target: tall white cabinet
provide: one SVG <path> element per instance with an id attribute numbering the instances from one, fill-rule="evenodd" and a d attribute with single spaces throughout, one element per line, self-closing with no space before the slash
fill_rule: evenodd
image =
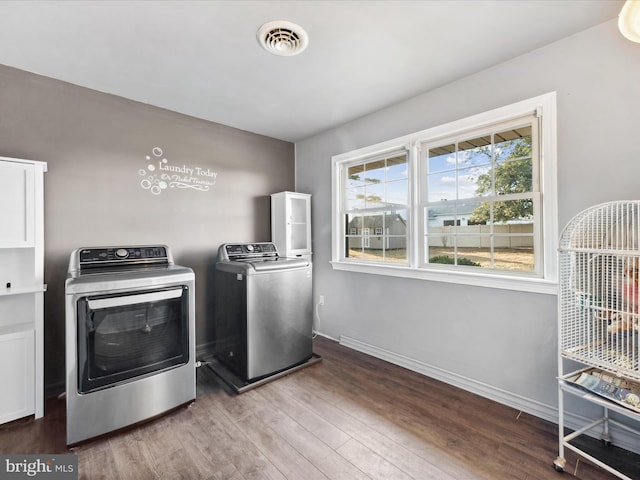
<path id="1" fill-rule="evenodd" d="M 44 174 L 47 168 L 46 163 L 12 158 L 0 157 L 0 387 L 2 391 L 0 398 L 0 424 L 33 414 L 38 418 L 44 415 L 43 323 L 45 286 L 43 273 L 44 255 Z"/>
<path id="2" fill-rule="evenodd" d="M 290 257 L 302 256 L 311 260 L 312 249 L 311 244 L 311 195 L 302 193 L 284 191 L 271 195 L 271 219 L 272 241 L 276 246 L 280 255 Z"/>

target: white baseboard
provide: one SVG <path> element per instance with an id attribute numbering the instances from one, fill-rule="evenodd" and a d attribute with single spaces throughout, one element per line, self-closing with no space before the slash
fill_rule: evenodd
<path id="1" fill-rule="evenodd" d="M 314 333 L 314 337 L 316 336 L 320 336 L 336 342 L 340 342 L 340 340 L 325 334 L 324 333 L 315 331 Z"/>
<path id="2" fill-rule="evenodd" d="M 345 336 L 340 336 L 339 343 L 344 346 L 416 372 L 497 402 L 553 423 L 558 425 L 558 408 L 496 387 L 425 363 L 385 349 Z M 640 453 L 637 436 L 612 424 L 610 432 L 616 446 L 636 453 Z M 590 419 L 565 411 L 565 426 L 570 429 L 577 430 L 595 419 Z M 599 439 L 600 432 L 593 431 L 585 433 Z"/>

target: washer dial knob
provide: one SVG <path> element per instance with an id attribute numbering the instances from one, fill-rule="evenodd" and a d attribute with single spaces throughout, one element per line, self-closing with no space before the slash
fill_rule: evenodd
<path id="1" fill-rule="evenodd" d="M 118 258 L 124 259 L 128 257 L 129 253 L 128 250 L 127 250 L 123 248 L 120 248 L 116 250 L 115 255 Z"/>

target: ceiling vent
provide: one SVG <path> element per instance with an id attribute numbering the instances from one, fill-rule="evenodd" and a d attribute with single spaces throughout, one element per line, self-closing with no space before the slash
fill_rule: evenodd
<path id="1" fill-rule="evenodd" d="M 257 31 L 257 38 L 262 47 L 267 51 L 273 54 L 281 56 L 291 56 L 296 55 L 304 51 L 308 43 L 308 37 L 306 32 L 299 26 L 291 22 L 285 21 L 273 21 L 265 24 Z"/>

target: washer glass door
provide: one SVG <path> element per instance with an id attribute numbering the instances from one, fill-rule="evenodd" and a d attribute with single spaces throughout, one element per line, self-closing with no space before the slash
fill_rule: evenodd
<path id="1" fill-rule="evenodd" d="M 171 288 L 148 290 L 132 293 L 91 296 L 80 298 L 77 305 L 78 319 L 78 393 L 86 393 L 148 374 L 187 363 L 189 359 L 188 332 L 188 289 L 185 285 Z"/>

